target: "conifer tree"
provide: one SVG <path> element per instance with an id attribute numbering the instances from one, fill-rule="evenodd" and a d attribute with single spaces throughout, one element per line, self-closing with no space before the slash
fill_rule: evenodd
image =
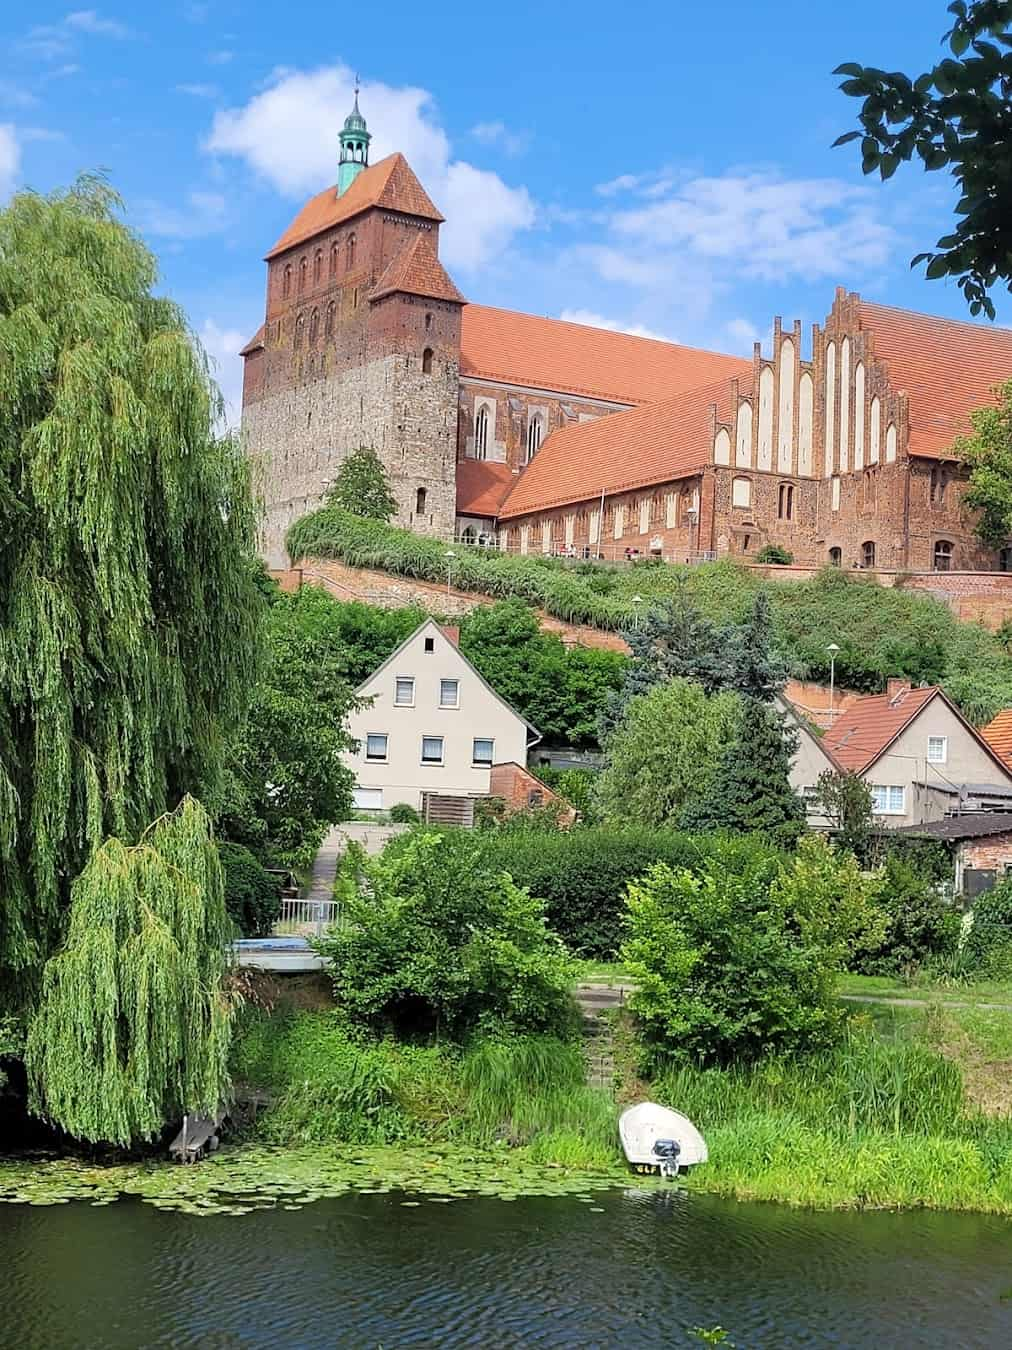
<path id="1" fill-rule="evenodd" d="M 786 679 L 786 668 L 774 651 L 772 617 L 768 591 L 758 590 L 748 617 L 735 633 L 730 662 L 730 687 L 742 696 L 769 703 L 783 687 Z"/>
<path id="2" fill-rule="evenodd" d="M 150 822 L 191 792 L 212 790 L 219 779 L 223 745 L 242 717 L 256 665 L 259 604 L 251 564 L 256 521 L 244 458 L 233 441 L 214 437 L 221 404 L 203 355 L 174 303 L 153 294 L 157 270 L 151 254 L 119 220 L 116 195 L 99 180 L 82 180 L 69 191 L 48 197 L 21 193 L 0 214 L 0 1008 L 30 1005 L 43 964 L 61 937 L 71 883 L 107 835 L 134 843 Z"/>
<path id="3" fill-rule="evenodd" d="M 360 447 L 346 458 L 340 466 L 337 477 L 327 493 L 327 505 L 343 510 L 357 516 L 388 522 L 397 511 L 397 503 L 390 491 L 385 470 L 376 452 L 370 447 Z"/>
<path id="4" fill-rule="evenodd" d="M 789 784 L 790 763 L 797 750 L 797 733 L 786 725 L 775 707 L 754 698 L 744 698 L 735 735 L 726 745 L 702 797 L 687 808 L 680 823 L 683 829 L 700 831 L 720 829 L 744 833 L 759 833 L 786 847 L 793 844 L 805 827 L 805 806 Z"/>

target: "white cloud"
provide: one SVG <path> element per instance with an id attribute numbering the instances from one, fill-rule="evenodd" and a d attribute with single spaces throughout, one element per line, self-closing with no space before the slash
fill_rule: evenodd
<path id="1" fill-rule="evenodd" d="M 210 358 L 211 372 L 222 393 L 225 404 L 225 423 L 230 430 L 237 428 L 241 419 L 243 360 L 239 354 L 242 348 L 253 334 L 221 326 L 211 318 L 206 318 L 199 332 L 200 342 Z"/>
<path id="2" fill-rule="evenodd" d="M 611 319 L 586 309 L 564 309 L 559 316 L 564 321 L 666 342 L 675 341 L 671 337 L 641 324 Z"/>
<path id="3" fill-rule="evenodd" d="M 788 179 L 769 171 L 737 171 L 718 177 L 692 179 L 668 196 L 653 203 L 616 213 L 611 224 L 617 235 L 652 256 L 669 252 L 733 266 L 742 276 L 778 282 L 791 277 L 813 280 L 882 265 L 888 259 L 895 232 L 876 215 L 876 202 L 869 189 L 834 179 Z"/>
<path id="4" fill-rule="evenodd" d="M 69 28 L 97 36 L 106 36 L 124 40 L 129 35 L 129 29 L 117 21 L 103 18 L 94 10 L 85 10 L 68 13 L 63 22 Z"/>
<path id="5" fill-rule="evenodd" d="M 761 334 L 758 328 L 750 321 L 740 316 L 729 321 L 726 325 L 726 332 L 737 348 L 744 350 L 751 354 L 753 344 L 761 339 Z"/>
<path id="6" fill-rule="evenodd" d="M 13 124 L 0 124 L 0 201 L 4 201 L 13 190 L 20 166 L 20 146 Z"/>
<path id="7" fill-rule="evenodd" d="M 632 191 L 638 187 L 645 179 L 645 175 L 622 174 L 613 179 L 595 186 L 594 190 L 598 195 L 609 197 Z"/>
<path id="8" fill-rule="evenodd" d="M 188 193 L 183 206 L 170 205 L 151 200 L 140 202 L 138 208 L 141 232 L 168 238 L 185 239 L 201 237 L 221 231 L 228 223 L 227 200 L 222 194 L 194 190 Z"/>
<path id="9" fill-rule="evenodd" d="M 175 86 L 176 92 L 198 98 L 213 99 L 219 96 L 220 91 L 217 85 L 206 83 L 182 83 Z"/>
<path id="10" fill-rule="evenodd" d="M 0 79 L 0 102 L 5 103 L 11 106 L 25 108 L 35 106 L 40 102 L 39 98 L 28 90 L 7 79 Z"/>
<path id="11" fill-rule="evenodd" d="M 401 151 L 448 222 L 441 231 L 441 255 L 450 267 L 475 268 L 506 247 L 517 231 L 533 225 L 535 208 L 525 188 L 511 188 L 495 174 L 451 157 L 450 142 L 438 121 L 430 94 L 425 89 L 370 83 L 363 86 L 359 101 L 374 136 L 369 155 L 373 164 L 392 151 Z M 335 181 L 338 157 L 337 134 L 354 100 L 354 76 L 346 66 L 332 66 L 309 71 L 278 70 L 264 89 L 239 108 L 220 111 L 215 118 L 204 148 L 243 159 L 272 186 L 289 198 L 299 199 Z"/>
<path id="12" fill-rule="evenodd" d="M 501 149 L 506 155 L 515 156 L 524 153 L 529 146 L 531 137 L 528 133 L 511 131 L 502 121 L 481 122 L 471 128 L 471 136 L 481 144 Z"/>

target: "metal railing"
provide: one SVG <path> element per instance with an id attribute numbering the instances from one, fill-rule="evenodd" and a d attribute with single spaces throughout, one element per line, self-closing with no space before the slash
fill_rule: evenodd
<path id="1" fill-rule="evenodd" d="M 322 936 L 325 929 L 340 922 L 341 908 L 339 902 L 332 900 L 286 899 L 282 899 L 280 916 L 274 927 L 274 935 L 279 936 Z"/>

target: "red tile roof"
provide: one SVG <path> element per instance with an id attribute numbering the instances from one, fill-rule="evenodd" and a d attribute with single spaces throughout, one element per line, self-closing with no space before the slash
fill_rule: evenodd
<path id="1" fill-rule="evenodd" d="M 907 689 L 896 695 L 885 694 L 868 696 L 857 699 L 836 719 L 832 729 L 825 733 L 821 742 L 844 769 L 861 773 L 874 762 L 927 704 L 941 692 L 937 687 Z"/>
<path id="2" fill-rule="evenodd" d="M 434 252 L 427 238 L 418 234 L 394 257 L 378 280 L 376 288 L 369 297 L 374 301 L 396 292 L 428 298 L 466 304 L 465 298 L 457 288 Z"/>
<path id="3" fill-rule="evenodd" d="M 987 742 L 991 748 L 1003 761 L 1012 764 L 1012 709 L 1004 709 L 998 713 L 990 723 L 982 729 L 980 734 Z"/>
<path id="4" fill-rule="evenodd" d="M 466 377 L 492 379 L 523 386 L 629 404 L 636 404 L 674 396 L 728 376 L 751 380 L 752 362 L 741 358 L 569 322 L 472 304 L 462 313 L 461 374 Z"/>
<path id="5" fill-rule="evenodd" d="M 674 480 L 697 471 L 712 460 L 714 405 L 719 419 L 727 421 L 731 415 L 731 382 L 726 380 L 668 399 L 556 430 L 547 438 L 532 461 L 522 473 L 499 514 L 504 520 L 560 505 L 596 499 L 603 492 L 609 494 Z"/>
<path id="6" fill-rule="evenodd" d="M 250 354 L 255 350 L 263 348 L 264 342 L 265 329 L 266 325 L 261 325 L 255 334 L 241 350 L 239 354 L 243 356 Z"/>
<path id="7" fill-rule="evenodd" d="M 517 476 L 506 463 L 465 459 L 456 464 L 456 515 L 496 517 L 503 502 L 517 480 Z"/>
<path id="8" fill-rule="evenodd" d="M 990 389 L 997 383 L 1012 379 L 1012 333 L 1010 329 L 939 318 L 861 301 L 860 306 L 861 327 L 874 334 L 875 355 L 886 364 L 894 391 L 909 395 L 910 453 L 939 459 L 949 454 L 954 437 L 969 432 L 968 412 L 995 401 Z"/>
<path id="9" fill-rule="evenodd" d="M 381 207 L 439 222 L 444 219 L 433 204 L 402 154 L 396 152 L 359 173 L 345 192 L 339 197 L 335 186 L 329 187 L 309 200 L 267 255 L 268 259 L 333 227 L 372 207 Z"/>

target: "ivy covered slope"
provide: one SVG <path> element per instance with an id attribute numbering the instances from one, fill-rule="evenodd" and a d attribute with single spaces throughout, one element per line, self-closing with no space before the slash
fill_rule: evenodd
<path id="1" fill-rule="evenodd" d="M 917 682 L 941 683 L 972 720 L 981 723 L 1012 702 L 1012 655 L 1002 639 L 979 626 L 958 621 L 944 604 L 922 593 L 881 587 L 874 579 L 827 568 L 810 581 L 768 581 L 734 562 L 723 561 L 691 568 L 648 562 L 625 568 L 459 548 L 451 565 L 454 586 L 499 598 L 520 597 L 565 620 L 618 631 L 631 626 L 636 611 L 631 597 L 639 594 L 646 604 L 686 592 L 706 614 L 718 621 L 741 621 L 759 589 L 769 593 L 777 643 L 795 676 L 828 680 L 828 644 L 837 643 L 836 676 L 839 684 L 866 691 L 880 690 L 889 676 L 904 675 Z M 447 576 L 446 544 L 377 522 L 356 517 L 326 506 L 294 523 L 286 538 L 290 557 L 338 558 L 348 564 L 445 583 Z"/>
<path id="2" fill-rule="evenodd" d="M 105 837 L 135 843 L 154 820 L 190 792 L 212 801 L 220 776 L 223 748 L 243 718 L 258 659 L 261 602 L 252 580 L 254 514 L 243 457 L 232 441 L 214 437 L 221 400 L 177 306 L 153 294 L 157 269 L 151 254 L 118 218 L 118 200 L 104 184 L 84 179 L 68 192 L 48 197 L 20 193 L 0 215 L 0 1010 L 31 1008 L 37 998 L 42 968 L 64 934 L 72 884 Z"/>

